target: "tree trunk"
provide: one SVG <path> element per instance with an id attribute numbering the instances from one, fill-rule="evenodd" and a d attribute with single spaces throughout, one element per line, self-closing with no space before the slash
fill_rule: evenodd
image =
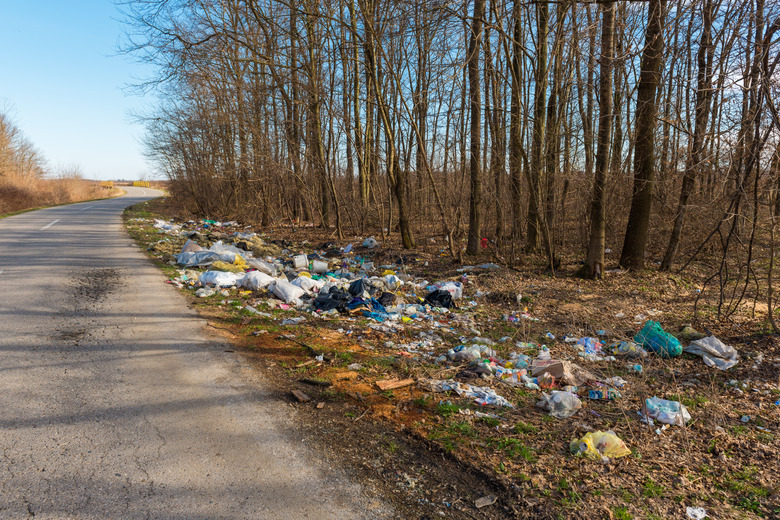
<path id="1" fill-rule="evenodd" d="M 702 161 L 702 154 L 712 95 L 712 64 L 713 60 L 712 27 L 713 4 L 711 0 L 705 0 L 702 16 L 703 20 L 701 39 L 697 57 L 698 66 L 695 114 L 695 125 L 690 154 L 686 163 L 674 225 L 665 254 L 660 267 L 661 271 L 669 271 L 674 261 L 682 231 L 688 200 L 693 191 L 696 177 Z"/>
<path id="2" fill-rule="evenodd" d="M 603 272 L 605 241 L 605 230 L 606 222 L 605 213 L 606 205 L 605 188 L 609 164 L 611 136 L 613 120 L 612 107 L 613 98 L 612 93 L 613 39 L 615 7 L 615 0 L 601 3 L 603 12 L 600 66 L 599 99 L 599 124 L 595 171 L 593 190 L 590 207 L 590 230 L 586 261 L 580 272 L 582 276 L 595 279 L 600 278 Z"/>
<path id="3" fill-rule="evenodd" d="M 529 199 L 526 243 L 529 250 L 538 250 L 542 216 L 541 212 L 542 200 L 542 180 L 544 168 L 544 156 L 543 151 L 545 124 L 545 108 L 547 97 L 548 76 L 547 71 L 547 38 L 549 14 L 549 5 L 545 2 L 536 3 L 537 23 L 536 54 L 535 58 L 533 122 L 529 187 Z"/>
<path id="4" fill-rule="evenodd" d="M 479 69 L 481 39 L 482 35 L 482 21 L 484 17 L 484 0 L 474 0 L 473 17 L 469 42 L 468 71 L 470 98 L 470 193 L 468 238 L 466 250 L 467 254 L 475 255 L 479 253 L 482 222 L 482 173 L 480 165 L 481 149 L 481 103 Z"/>
<path id="5" fill-rule="evenodd" d="M 634 180 L 632 201 L 620 263 L 624 267 L 632 269 L 643 269 L 644 259 L 650 221 L 653 190 L 653 180 L 655 168 L 655 143 L 654 138 L 656 123 L 656 106 L 657 88 L 660 81 L 663 56 L 663 29 L 666 7 L 666 0 L 649 0 L 649 18 L 645 36 L 645 47 L 643 52 L 639 84 L 637 88 L 636 117 L 636 140 L 634 158 Z"/>

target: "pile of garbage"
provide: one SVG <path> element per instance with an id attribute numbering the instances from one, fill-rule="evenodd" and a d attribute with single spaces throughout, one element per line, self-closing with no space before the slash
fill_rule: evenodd
<path id="1" fill-rule="evenodd" d="M 314 316 L 329 319 L 365 318 L 375 331 L 390 335 L 406 330 L 403 340 L 385 342 L 385 346 L 408 355 L 420 356 L 456 375 L 449 379 L 428 379 L 417 382 L 427 391 L 468 397 L 481 406 L 513 408 L 512 402 L 502 395 L 502 387 L 515 387 L 538 392 L 538 406 L 557 419 L 572 417 L 588 406 L 583 400 L 594 402 L 622 399 L 620 389 L 631 384 L 620 377 L 607 377 L 574 363 L 623 363 L 630 373 L 643 373 L 642 361 L 653 355 L 668 360 L 685 352 L 701 357 L 706 365 L 725 371 L 740 362 L 737 351 L 713 336 L 707 336 L 687 327 L 677 336 L 691 343 L 684 348 L 679 338 L 665 331 L 657 321 L 647 320 L 633 338 L 609 343 L 607 331 L 599 331 L 593 336 L 566 335 L 561 342 L 569 347 L 556 358 L 546 345 L 503 338 L 497 341 L 482 336 L 472 310 L 478 306 L 479 290 L 469 296 L 469 273 L 500 268 L 494 264 L 462 267 L 454 278 L 432 281 L 413 275 L 402 257 L 395 264 L 375 265 L 374 254 L 382 245 L 372 236 L 357 245 L 338 247 L 331 243 L 301 251 L 284 242 L 269 244 L 260 236 L 234 222 L 223 223 L 210 220 L 175 223 L 158 220 L 152 225 L 166 237 L 149 247 L 154 253 L 169 255 L 169 262 L 180 267 L 170 284 L 194 290 L 197 296 L 228 295 L 231 290 L 246 291 L 258 298 L 243 308 L 250 313 L 272 317 L 256 308 L 261 304 L 297 312 L 299 316 L 282 319 L 282 325 L 296 325 Z M 625 456 L 630 451 L 613 432 L 593 432 L 571 443 L 572 451 L 592 458 Z M 683 426 L 692 418 L 683 404 L 654 397 L 645 401 L 638 412 L 644 422 Z M 525 321 L 539 321 L 525 310 L 504 314 L 505 322 L 519 326 Z M 556 341 L 554 334 L 547 332 L 547 340 Z"/>

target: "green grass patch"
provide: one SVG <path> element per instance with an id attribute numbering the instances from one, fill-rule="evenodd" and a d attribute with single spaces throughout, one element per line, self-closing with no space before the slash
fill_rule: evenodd
<path id="1" fill-rule="evenodd" d="M 440 415 L 444 417 L 449 417 L 453 415 L 453 414 L 457 414 L 460 407 L 450 402 L 442 402 L 437 405 L 436 412 Z"/>
<path id="2" fill-rule="evenodd" d="M 496 447 L 504 451 L 510 459 L 521 459 L 530 462 L 536 462 L 536 456 L 532 448 L 529 447 L 517 439 L 507 437 L 493 441 Z"/>
<path id="3" fill-rule="evenodd" d="M 649 478 L 647 478 L 644 483 L 643 487 L 642 494 L 645 497 L 651 498 L 663 496 L 666 491 L 666 488 Z"/>

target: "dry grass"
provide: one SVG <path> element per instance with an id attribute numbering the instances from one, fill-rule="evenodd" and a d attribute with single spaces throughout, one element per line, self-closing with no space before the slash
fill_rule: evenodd
<path id="1" fill-rule="evenodd" d="M 53 179 L 29 178 L 13 176 L 5 176 L 0 179 L 0 214 L 14 213 L 37 207 L 71 203 L 105 197 L 109 194 L 98 182 L 83 179 L 78 176 L 65 176 Z"/>

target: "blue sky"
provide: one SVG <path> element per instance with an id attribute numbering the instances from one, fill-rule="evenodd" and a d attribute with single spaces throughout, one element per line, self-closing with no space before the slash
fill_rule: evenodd
<path id="1" fill-rule="evenodd" d="M 146 162 L 139 139 L 144 128 L 132 122 L 131 112 L 141 110 L 152 101 L 123 91 L 123 87 L 144 76 L 146 71 L 127 57 L 116 55 L 116 46 L 124 31 L 119 12 L 111 0 L 0 0 L 0 109 L 8 113 L 27 138 L 42 152 L 52 170 L 78 166 L 85 177 L 97 179 L 154 179 L 154 167 Z"/>

